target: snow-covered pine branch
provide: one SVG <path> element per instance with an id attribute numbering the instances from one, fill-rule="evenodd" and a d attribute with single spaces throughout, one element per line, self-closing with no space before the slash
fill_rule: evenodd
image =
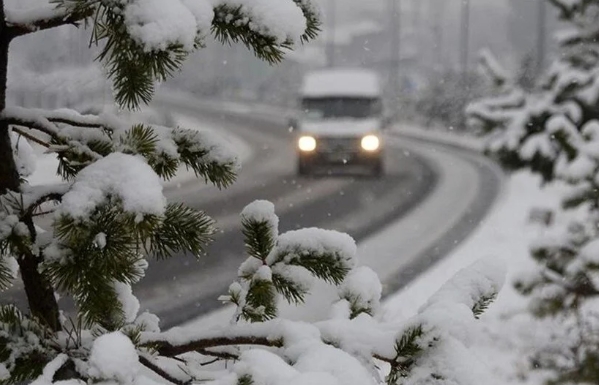
<path id="1" fill-rule="evenodd" d="M 503 67 L 499 63 L 496 58 L 493 54 L 489 49 L 483 49 L 479 54 L 479 66 L 484 75 L 489 79 L 490 79 L 493 85 L 498 88 L 502 87 L 508 84 L 509 80 L 510 80 L 507 73 Z"/>
<path id="2" fill-rule="evenodd" d="M 516 88 L 475 102 L 468 109 L 469 121 L 487 133 L 487 152 L 509 169 L 527 169 L 541 176 L 544 183 L 559 181 L 566 185 L 563 190 L 561 217 L 570 218 L 570 209 L 577 209 L 576 219 L 572 223 L 548 225 L 547 236 L 531 246 L 531 257 L 537 262 L 537 268 L 515 282 L 516 290 L 530 298 L 530 311 L 537 317 L 554 317 L 564 326 L 564 332 L 552 336 L 560 346 L 557 350 L 549 346 L 543 347 L 531 358 L 553 373 L 551 381 L 555 383 L 580 383 L 597 381 L 598 350 L 596 340 L 596 316 L 591 309 L 599 296 L 597 252 L 599 201 L 599 48 L 598 40 L 599 2 L 592 0 L 551 0 L 568 26 L 567 30 L 558 35 L 561 52 L 534 91 L 528 93 Z M 576 358 L 563 358 L 566 351 L 571 352 Z"/>
<path id="3" fill-rule="evenodd" d="M 237 322 L 215 330 L 188 328 L 161 331 L 157 316 L 142 312 L 132 290 L 154 258 L 170 258 L 183 251 L 201 255 L 214 232 L 214 221 L 203 212 L 165 200 L 161 180 L 171 178 L 179 167 L 187 167 L 205 180 L 223 188 L 233 182 L 238 166 L 237 156 L 207 133 L 148 124 L 130 124 L 110 115 L 90 116 L 67 110 L 49 111 L 6 108 L 6 78 L 0 77 L 0 289 L 8 288 L 20 274 L 30 311 L 11 305 L 0 306 L 0 384 L 33 383 L 37 385 L 103 383 L 127 385 L 208 382 L 215 385 L 344 384 L 412 384 L 440 380 L 468 385 L 482 381 L 471 369 L 474 358 L 467 354 L 468 337 L 478 317 L 494 297 L 502 280 L 478 267 L 461 274 L 430 301 L 413 320 L 380 321 L 381 284 L 370 269 L 358 267 L 355 242 L 346 234 L 316 229 L 304 229 L 280 234 L 273 204 L 264 201 L 251 204 L 240 214 L 248 256 L 225 299 L 238 305 Z M 189 53 L 201 46 L 205 36 L 211 32 L 223 41 L 240 41 L 269 63 L 280 60 L 285 50 L 315 37 L 319 24 L 318 12 L 310 0 L 124 0 L 39 0 L 40 7 L 18 12 L 5 9 L 1 0 L 0 32 L 11 38 L 62 24 L 90 24 L 93 43 L 100 44 L 100 58 L 113 82 L 119 105 L 134 108 L 151 99 L 156 81 L 162 81 L 176 71 Z M 313 281 L 320 279 L 338 288 L 335 317 L 313 324 L 277 318 L 280 298 L 301 306 L 304 296 L 314 290 Z M 40 143 L 57 156 L 63 184 L 31 187 L 26 182 L 34 166 L 25 141 Z M 39 231 L 37 209 L 51 201 L 52 231 Z M 0 39 L 0 74 L 7 74 L 9 39 Z M 66 294 L 76 302 L 75 312 L 65 311 L 59 297 Z M 223 370 L 222 361 L 236 361 Z"/>
<path id="4" fill-rule="evenodd" d="M 178 70 L 189 54 L 202 46 L 206 36 L 212 33 L 221 42 L 242 42 L 260 58 L 272 63 L 281 61 L 286 50 L 315 38 L 320 26 L 318 9 L 308 0 L 286 0 L 277 2 L 275 7 L 269 0 L 171 0 L 168 5 L 158 0 L 136 0 L 125 2 L 81 0 L 40 0 L 40 5 L 30 10 L 6 10 L 7 27 L 13 37 L 34 31 L 61 25 L 91 22 L 92 42 L 99 45 L 101 49 L 99 57 L 114 84 L 116 101 L 121 106 L 136 108 L 150 100 L 154 92 L 154 82 L 165 80 Z"/>
<path id="5" fill-rule="evenodd" d="M 10 38 L 14 38 L 28 34 L 65 25 L 71 25 L 78 26 L 87 18 L 93 16 L 92 9 L 79 11 L 71 11 L 57 7 L 53 2 L 44 0 L 39 2 L 36 6 L 26 10 L 20 9 L 11 10 L 10 8 L 5 10 L 6 23 L 8 28 L 7 34 Z"/>
<path id="6" fill-rule="evenodd" d="M 181 165 L 190 168 L 200 177 L 220 187 L 225 187 L 231 184 L 239 167 L 237 157 L 223 145 L 219 139 L 205 132 L 180 128 L 174 129 L 159 126 L 143 125 L 133 125 L 111 114 L 104 114 L 99 116 L 78 114 L 76 111 L 66 110 L 50 111 L 9 107 L 0 116 L 0 120 L 10 125 L 30 129 L 28 136 L 35 138 L 35 141 L 45 143 L 49 150 L 56 153 L 60 160 L 60 173 L 67 178 L 72 178 L 77 171 L 115 151 L 144 156 L 160 177 L 171 179 Z M 43 135 L 38 136 L 35 131 Z"/>
<path id="7" fill-rule="evenodd" d="M 389 365 L 387 380 L 388 384 L 405 383 L 432 378 L 439 378 L 460 383 L 469 383 L 464 377 L 460 378 L 460 369 L 442 368 L 434 363 L 438 360 L 447 360 L 445 348 L 462 346 L 461 351 L 465 351 L 469 333 L 475 325 L 475 318 L 480 314 L 476 304 L 486 303 L 497 295 L 503 283 L 503 270 L 491 261 L 483 261 L 465 269 L 440 289 L 414 319 L 389 323 L 380 322 L 375 314 L 366 313 L 344 319 L 334 318 L 309 325 L 304 323 L 280 319 L 262 322 L 242 323 L 206 330 L 190 327 L 173 329 L 164 333 L 144 332 L 140 338 L 141 345 L 161 356 L 170 357 L 184 357 L 192 351 L 207 355 L 211 349 L 236 346 L 237 362 L 232 373 L 216 380 L 215 384 L 228 383 L 234 379 L 238 381 L 246 374 L 258 385 L 266 383 L 259 369 L 265 362 L 253 362 L 250 357 L 263 354 L 267 366 L 271 360 L 283 363 L 281 371 L 288 371 L 296 376 L 309 372 L 333 375 L 340 383 L 373 384 L 378 382 L 376 373 L 370 373 L 363 368 L 365 360 L 373 368 L 381 361 Z M 467 355 L 454 360 L 459 366 L 469 365 L 471 357 Z M 353 269 L 348 278 L 355 282 L 358 278 L 352 278 L 353 272 L 363 277 L 365 269 Z M 368 285 L 355 285 L 356 291 L 367 291 L 364 298 L 368 298 Z M 340 286 L 340 298 L 346 294 L 349 282 Z M 346 374 L 348 364 L 359 367 Z M 326 362 L 321 362 L 315 357 L 322 357 Z M 259 346 L 271 348 L 264 351 Z M 250 372 L 239 371 L 242 367 Z M 345 368 L 341 372 L 335 368 Z"/>

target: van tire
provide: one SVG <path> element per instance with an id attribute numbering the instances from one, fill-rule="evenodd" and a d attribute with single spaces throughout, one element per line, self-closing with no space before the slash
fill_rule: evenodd
<path id="1" fill-rule="evenodd" d="M 310 168 L 306 163 L 306 162 L 299 159 L 298 161 L 297 170 L 297 174 L 300 176 L 306 176 L 310 174 L 311 172 Z"/>

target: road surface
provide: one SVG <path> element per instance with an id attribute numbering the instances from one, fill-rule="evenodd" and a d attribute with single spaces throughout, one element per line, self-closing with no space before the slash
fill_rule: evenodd
<path id="1" fill-rule="evenodd" d="M 318 227 L 346 232 L 353 236 L 360 244 L 362 263 L 373 268 L 381 277 L 386 295 L 397 290 L 445 255 L 478 225 L 494 202 L 501 185 L 501 174 L 495 166 L 484 158 L 466 150 L 407 137 L 391 135 L 387 138 L 386 175 L 380 179 L 351 174 L 311 177 L 297 177 L 293 137 L 285 127 L 286 116 L 246 108 L 221 107 L 180 98 L 161 100 L 158 106 L 175 114 L 184 115 L 205 125 L 232 133 L 251 147 L 253 154 L 244 166 L 235 184 L 222 192 L 199 181 L 191 181 L 165 190 L 169 201 L 179 201 L 206 212 L 216 219 L 220 231 L 204 256 L 198 260 L 186 254 L 162 261 L 151 260 L 146 277 L 133 288 L 141 303 L 141 311 L 148 310 L 159 315 L 163 329 L 180 324 L 221 307 L 217 299 L 235 279 L 238 266 L 245 259 L 242 235 L 240 229 L 239 212 L 255 199 L 267 199 L 275 204 L 280 220 L 280 232 L 305 227 Z M 17 283 L 14 289 L 1 294 L 0 303 L 24 303 L 21 285 Z"/>
<path id="2" fill-rule="evenodd" d="M 193 117 L 213 127 L 220 127 L 240 137 L 254 149 L 254 155 L 244 167 L 236 184 L 222 193 L 194 182 L 168 191 L 167 195 L 170 200 L 182 201 L 206 212 L 216 219 L 221 232 L 210 246 L 207 255 L 198 261 L 190 256 L 180 256 L 170 260 L 152 262 L 146 276 L 135 289 L 144 309 L 157 313 L 163 326 L 173 326 L 221 307 L 217 299 L 235 278 L 238 266 L 245 259 L 238 215 L 245 205 L 256 199 L 267 199 L 275 204 L 280 220 L 280 232 L 305 227 L 317 227 L 347 232 L 359 242 L 401 218 L 416 214 L 416 209 L 431 204 L 436 189 L 453 196 L 436 196 L 443 208 L 433 208 L 442 219 L 429 218 L 417 219 L 424 232 L 421 236 L 406 240 L 407 253 L 367 256 L 366 264 L 370 264 L 381 275 L 387 292 L 398 289 L 441 257 L 469 233 L 484 216 L 496 196 L 500 182 L 495 170 L 489 172 L 490 164 L 477 156 L 460 150 L 403 138 L 389 137 L 386 158 L 386 176 L 380 179 L 348 174 L 313 177 L 297 177 L 293 138 L 285 125 L 285 117 L 251 111 L 222 111 L 196 103 L 163 101 L 160 106 L 172 112 Z"/>

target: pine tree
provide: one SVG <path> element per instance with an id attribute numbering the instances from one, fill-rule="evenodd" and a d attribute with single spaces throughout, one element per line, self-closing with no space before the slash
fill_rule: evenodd
<path id="1" fill-rule="evenodd" d="M 416 317 L 404 322 L 382 322 L 378 314 L 382 285 L 370 269 L 356 266 L 356 245 L 349 236 L 332 231 L 306 229 L 280 234 L 273 204 L 262 201 L 252 203 L 240 214 L 248 259 L 240 265 L 239 276 L 222 300 L 238 307 L 231 325 L 207 331 L 196 327 L 160 331 L 158 317 L 140 311 L 132 290 L 153 258 L 170 258 L 182 250 L 200 256 L 215 231 L 214 221 L 203 212 L 165 200 L 159 180 L 172 178 L 180 166 L 193 170 L 198 177 L 223 189 L 234 182 L 238 167 L 237 158 L 216 147 L 203 132 L 144 124 L 129 125 L 114 115 L 85 115 L 69 110 L 48 111 L 5 106 L 9 44 L 21 36 L 64 25 L 84 26 L 90 30 L 91 42 L 102 50 L 98 58 L 113 84 L 116 102 L 122 107 L 134 109 L 151 100 L 155 82 L 164 80 L 178 70 L 189 53 L 201 47 L 209 32 L 223 43 L 241 42 L 262 59 L 275 64 L 283 58 L 284 51 L 315 37 L 319 27 L 318 10 L 307 0 L 254 1 L 152 0 L 40 0 L 40 8 L 29 14 L 7 10 L 0 0 L 0 289 L 5 290 L 20 277 L 28 302 L 28 310 L 12 304 L 0 306 L 0 384 L 34 383 L 40 385 L 55 383 L 151 384 L 160 379 L 163 383 L 188 384 L 209 380 L 216 384 L 371 384 L 384 381 L 377 367 L 387 365 L 387 383 L 462 382 L 464 370 L 450 370 L 445 363 L 451 350 L 464 350 L 458 357 L 468 357 L 460 336 L 468 335 L 476 319 L 501 288 L 501 276 L 481 274 L 481 266 L 465 271 L 430 300 Z M 316 280 L 324 281 L 339 289 L 335 318 L 313 325 L 277 318 L 280 299 L 300 305 Z M 65 183 L 45 186 L 28 186 L 27 145 L 32 142 L 45 147 L 59 159 L 58 172 Z M 52 228 L 43 233 L 37 223 L 40 211 L 49 206 L 53 212 Z M 56 294 L 68 294 L 76 304 L 75 314 L 63 310 Z M 211 368 L 211 364 L 233 360 L 233 366 Z M 459 323 L 447 328 L 445 316 Z M 470 358 L 453 365 L 471 365 Z M 460 324 L 464 332 L 454 334 Z"/>
<path id="2" fill-rule="evenodd" d="M 538 264 L 538 272 L 517 280 L 516 287 L 521 293 L 531 298 L 531 312 L 539 318 L 553 317 L 564 325 L 561 335 L 554 336 L 556 341 L 538 352 L 533 361 L 535 365 L 554 372 L 553 383 L 589 383 L 599 381 L 599 359 L 597 317 L 593 310 L 593 302 L 599 298 L 599 264 L 597 243 L 599 239 L 599 181 L 597 177 L 599 169 L 599 47 L 598 39 L 599 0 L 579 0 L 575 1 L 549 0 L 559 12 L 562 21 L 570 27 L 558 35 L 561 52 L 538 87 L 533 91 L 526 91 L 509 80 L 496 96 L 476 101 L 467 110 L 471 124 L 488 135 L 487 152 L 510 170 L 527 169 L 541 176 L 545 183 L 556 181 L 565 182 L 569 187 L 563 198 L 563 217 L 573 218 L 572 209 L 577 209 L 585 215 L 571 219 L 569 223 L 552 225 L 549 236 L 536 242 L 531 248 L 531 255 Z"/>

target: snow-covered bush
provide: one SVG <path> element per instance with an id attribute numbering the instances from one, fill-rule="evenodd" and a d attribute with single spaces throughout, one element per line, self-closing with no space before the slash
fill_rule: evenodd
<path id="1" fill-rule="evenodd" d="M 165 199 L 160 180 L 172 178 L 179 167 L 191 168 L 198 177 L 221 188 L 233 183 L 239 166 L 237 157 L 205 132 L 147 124 L 130 124 L 108 113 L 86 115 L 67 109 L 53 111 L 6 107 L 6 79 L 10 41 L 24 35 L 66 24 L 88 25 L 121 107 L 135 108 L 151 99 L 155 83 L 175 72 L 189 53 L 202 45 L 202 38 L 210 32 L 223 42 L 240 41 L 268 62 L 279 62 L 285 49 L 314 37 L 318 29 L 317 12 L 309 0 L 57 0 L 34 0 L 30 10 L 12 9 L 0 0 L 0 193 L 0 290 L 7 290 L 20 277 L 29 309 L 12 304 L 0 305 L 0 384 L 137 384 L 210 382 L 216 384 L 372 384 L 381 382 L 414 384 L 423 383 L 475 384 L 479 382 L 466 349 L 475 320 L 499 291 L 503 279 L 494 267 L 489 273 L 479 265 L 461 273 L 423 307 L 417 318 L 384 324 L 377 317 L 382 286 L 371 270 L 357 267 L 356 245 L 349 236 L 332 231 L 306 229 L 280 234 L 273 205 L 262 200 L 251 204 L 240 214 L 248 259 L 240 265 L 238 277 L 222 300 L 238 306 L 232 324 L 211 330 L 196 328 L 161 330 L 157 316 L 139 312 L 139 303 L 131 291 L 154 258 L 169 258 L 183 251 L 200 257 L 215 231 L 213 220 L 204 213 Z M 300 304 L 318 279 L 340 288 L 334 319 L 311 324 L 276 318 L 281 300 Z M 33 186 L 26 182 L 36 164 L 29 143 L 45 147 L 59 159 L 60 184 Z M 58 298 L 69 296 L 77 306 L 73 313 Z M 217 366 L 222 361 L 235 361 L 232 366 Z"/>
<path id="2" fill-rule="evenodd" d="M 576 208 L 576 214 L 564 215 L 577 218 L 570 223 L 557 223 L 549 230 L 551 235 L 532 245 L 531 255 L 539 264 L 539 270 L 516 281 L 516 288 L 523 294 L 531 297 L 531 310 L 537 317 L 556 317 L 564 323 L 563 333 L 556 337 L 557 343 L 546 345 L 533 360 L 535 366 L 554 371 L 554 380 L 560 383 L 567 382 L 582 383 L 599 381 L 599 359 L 597 319 L 597 302 L 599 298 L 598 251 L 596 245 L 599 238 L 599 72 L 599 0 L 577 0 L 573 1 L 551 0 L 570 29 L 561 32 L 558 36 L 562 51 L 537 89 L 531 92 L 525 91 L 508 79 L 499 87 L 499 94 L 476 102 L 467 108 L 470 124 L 488 135 L 487 151 L 509 169 L 527 168 L 541 175 L 546 184 L 558 179 L 569 186 L 563 198 L 563 207 L 570 212 Z"/>
<path id="3" fill-rule="evenodd" d="M 471 101 L 483 95 L 484 85 L 477 74 L 471 72 L 466 75 L 453 71 L 449 71 L 432 76 L 423 90 L 417 97 L 415 104 L 416 113 L 423 119 L 426 126 L 435 125 L 441 125 L 446 128 L 450 128 L 453 130 L 463 131 L 466 129 L 465 124 L 464 109 Z"/>

